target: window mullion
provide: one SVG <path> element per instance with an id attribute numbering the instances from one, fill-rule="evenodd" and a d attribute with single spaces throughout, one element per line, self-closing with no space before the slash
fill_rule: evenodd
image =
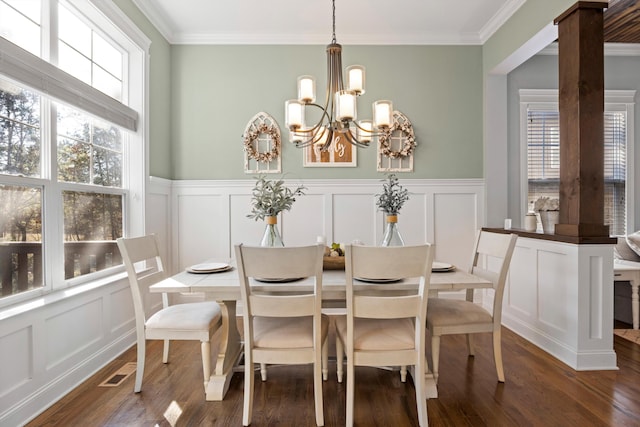
<path id="1" fill-rule="evenodd" d="M 46 61 L 55 64 L 57 63 L 57 42 L 55 44 L 57 28 L 57 0 L 41 0 L 41 58 Z"/>
<path id="2" fill-rule="evenodd" d="M 46 179 L 44 195 L 43 235 L 45 244 L 45 272 L 50 279 L 46 282 L 51 284 L 52 289 L 58 289 L 64 286 L 64 247 L 62 230 L 63 224 L 63 214 L 61 188 L 57 180 L 58 171 L 57 162 L 57 111 L 54 103 L 47 99 L 43 103 L 44 107 L 42 117 L 43 122 L 42 133 L 42 147 L 46 152 L 42 153 L 46 163 L 44 171 Z"/>

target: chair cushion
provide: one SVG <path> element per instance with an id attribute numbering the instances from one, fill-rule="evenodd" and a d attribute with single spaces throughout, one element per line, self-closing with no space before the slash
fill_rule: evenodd
<path id="1" fill-rule="evenodd" d="M 176 304 L 162 309 L 151 316 L 146 322 L 146 329 L 153 329 L 180 330 L 198 331 L 199 330 L 208 331 L 212 325 L 220 321 L 221 317 L 221 311 L 219 305 L 214 302 L 199 302 L 195 303 Z"/>
<path id="2" fill-rule="evenodd" d="M 411 349 L 415 348 L 415 332 L 413 318 L 393 319 L 378 319 L 354 318 L 354 350 L 398 350 Z M 345 340 L 347 336 L 347 323 L 346 316 L 340 316 L 335 319 L 337 333 Z"/>
<path id="3" fill-rule="evenodd" d="M 254 317 L 254 348 L 296 348 L 313 347 L 313 317 L 296 317 L 292 318 L 288 317 L 279 318 L 269 317 Z M 321 315 L 321 341 L 324 341 L 327 335 L 329 326 L 329 317 L 325 315 Z"/>
<path id="4" fill-rule="evenodd" d="M 457 326 L 471 324 L 485 323 L 492 324 L 492 315 L 486 310 L 477 304 L 462 300 L 457 300 L 438 298 L 430 298 L 428 302 L 427 313 L 427 324 L 437 327 L 442 326 Z"/>

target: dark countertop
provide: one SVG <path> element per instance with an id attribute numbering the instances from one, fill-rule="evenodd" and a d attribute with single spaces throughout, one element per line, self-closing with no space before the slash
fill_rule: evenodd
<path id="1" fill-rule="evenodd" d="M 526 231 L 522 229 L 514 228 L 510 229 L 483 227 L 482 230 L 492 232 L 506 234 L 516 234 L 521 237 L 545 240 L 575 244 L 608 244 L 615 245 L 618 240 L 614 237 L 606 237 L 566 236 L 560 235 Z"/>

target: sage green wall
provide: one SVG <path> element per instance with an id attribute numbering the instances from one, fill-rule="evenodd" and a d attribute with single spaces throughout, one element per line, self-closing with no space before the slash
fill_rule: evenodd
<path id="1" fill-rule="evenodd" d="M 150 175 L 175 179 L 231 179 L 244 178 L 241 135 L 248 120 L 258 111 L 267 111 L 284 127 L 283 102 L 296 95 L 295 80 L 299 74 L 316 75 L 320 94 L 324 90 L 325 70 L 325 46 L 171 46 L 130 0 L 113 0 L 152 41 L 150 71 Z M 367 66 L 367 92 L 359 101 L 359 117 L 370 117 L 370 103 L 377 99 L 392 99 L 396 108 L 408 116 L 414 125 L 419 146 L 416 151 L 414 173 L 405 175 L 417 178 L 474 178 L 483 176 L 482 151 L 483 118 L 482 93 L 484 77 L 497 65 L 557 16 L 573 5 L 574 0 L 538 0 L 527 2 L 482 46 L 344 46 L 343 64 L 358 63 Z M 302 152 L 287 143 L 286 134 L 283 143 L 283 173 L 311 178 L 367 178 L 375 176 L 375 148 L 359 149 L 358 168 L 302 168 Z"/>
<path id="2" fill-rule="evenodd" d="M 171 48 L 166 40 L 130 0 L 114 0 L 115 4 L 126 14 L 151 41 L 150 53 L 149 92 L 149 175 L 169 179 L 171 178 L 171 145 L 170 130 L 171 126 L 170 115 L 170 88 L 171 84 L 170 63 Z"/>
<path id="3" fill-rule="evenodd" d="M 484 72 L 488 73 L 550 23 L 574 4 L 577 0 L 535 0 L 525 2 L 487 41 L 483 46 L 483 64 Z"/>
<path id="4" fill-rule="evenodd" d="M 287 177 L 316 178 L 374 178 L 382 175 L 376 171 L 376 149 L 372 147 L 358 150 L 358 167 L 304 168 L 302 164 L 302 151 L 288 142 L 287 131 L 284 127 L 284 101 L 297 96 L 296 79 L 300 74 L 316 75 L 319 98 L 325 96 L 326 62 L 325 46 L 202 46 L 172 45 L 171 50 L 171 101 L 172 179 L 244 179 L 252 176 L 244 173 L 242 134 L 247 123 L 257 112 L 264 111 L 272 115 L 279 124 L 283 133 L 282 170 Z M 343 65 L 362 64 L 367 69 L 366 93 L 358 100 L 359 118 L 371 117 L 371 103 L 378 99 L 392 99 L 395 107 L 412 121 L 418 144 L 414 161 L 414 173 L 402 174 L 408 178 L 482 178 L 482 50 L 480 46 L 343 46 Z"/>

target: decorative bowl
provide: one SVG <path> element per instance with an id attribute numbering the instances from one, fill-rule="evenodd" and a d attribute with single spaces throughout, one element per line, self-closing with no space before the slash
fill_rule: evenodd
<path id="1" fill-rule="evenodd" d="M 323 256 L 323 270 L 345 270 L 345 256 Z"/>

